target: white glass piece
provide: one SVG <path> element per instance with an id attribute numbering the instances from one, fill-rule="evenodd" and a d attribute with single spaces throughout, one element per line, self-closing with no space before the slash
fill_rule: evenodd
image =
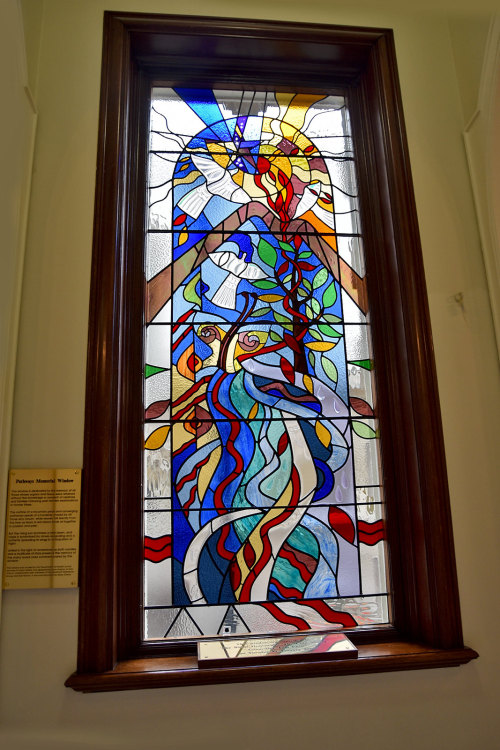
<path id="1" fill-rule="evenodd" d="M 348 159 L 327 159 L 326 162 L 332 185 L 332 187 L 338 190 L 339 194 L 339 199 L 341 199 L 340 194 L 344 195 L 344 202 L 339 205 L 334 203 L 334 209 L 338 211 L 343 210 L 342 206 L 349 206 L 351 209 L 357 207 L 356 197 L 358 192 L 353 162 Z"/>
<path id="2" fill-rule="evenodd" d="M 377 512 L 382 515 L 382 508 L 381 504 L 383 503 L 382 488 L 380 487 L 356 487 L 356 498 L 358 505 L 358 519 L 371 523 L 379 517 L 374 515 Z"/>
<path id="3" fill-rule="evenodd" d="M 148 281 L 155 276 L 162 270 L 172 262 L 172 235 L 168 232 L 150 233 L 147 235 L 146 254 L 146 280 Z"/>
<path id="4" fill-rule="evenodd" d="M 205 124 L 187 104 L 170 88 L 159 88 L 153 88 L 152 97 L 152 109 L 157 111 L 151 119 L 151 129 L 160 131 L 167 134 L 172 132 L 176 134 L 170 141 L 169 149 L 182 150 L 193 136 L 205 128 Z M 164 139 L 155 138 L 152 148 L 164 149 Z"/>
<path id="5" fill-rule="evenodd" d="M 165 443 L 162 447 L 157 450 L 145 450 L 144 473 L 145 496 L 149 498 L 170 498 L 171 494 L 171 438 L 169 434 Z"/>
<path id="6" fill-rule="evenodd" d="M 145 408 L 158 401 L 168 400 L 171 395 L 170 385 L 171 381 L 171 373 L 169 369 L 152 375 L 145 380 Z M 170 414 L 170 409 L 168 409 L 166 413 L 161 416 L 162 419 L 168 419 Z"/>
<path id="7" fill-rule="evenodd" d="M 202 632 L 191 617 L 189 616 L 187 611 L 184 608 L 179 614 L 168 630 L 166 635 L 170 638 L 181 638 L 198 637 L 202 635 Z"/>
<path id="8" fill-rule="evenodd" d="M 348 361 L 356 361 L 371 359 L 371 349 L 368 338 L 367 331 L 367 327 L 363 325 L 350 325 L 345 327 L 345 333 L 346 355 Z"/>
<path id="9" fill-rule="evenodd" d="M 170 510 L 170 500 L 168 495 L 162 495 L 157 497 L 155 496 L 149 496 L 144 498 L 144 511 L 151 511 Z M 150 454 L 153 452 L 149 452 Z"/>
<path id="10" fill-rule="evenodd" d="M 214 634 L 223 632 L 222 627 L 228 609 L 227 605 L 220 605 L 222 606 L 200 607 L 190 607 L 188 611 L 192 618 L 203 633 Z"/>
<path id="11" fill-rule="evenodd" d="M 382 624 L 388 622 L 388 607 L 387 596 L 378 596 L 369 596 L 339 600 L 338 603 L 328 602 L 336 609 L 351 614 L 359 625 Z"/>
<path id="12" fill-rule="evenodd" d="M 361 238 L 356 236 L 339 236 L 337 239 L 338 252 L 340 257 L 344 259 L 349 266 L 362 278 L 365 276 L 365 267 L 363 245 Z"/>
<path id="13" fill-rule="evenodd" d="M 363 592 L 374 594 L 384 593 L 387 589 L 385 543 L 382 539 L 376 545 L 370 546 L 364 544 L 360 544 L 360 558 L 363 587 Z"/>
<path id="14" fill-rule="evenodd" d="M 370 405 L 373 406 L 374 402 L 374 393 L 372 372 L 358 365 L 349 364 L 348 367 L 349 393 L 350 397 L 355 397 L 360 398 L 365 401 Z M 351 412 L 354 416 L 354 411 Z"/>
<path id="15" fill-rule="evenodd" d="M 171 365 L 171 327 L 160 325 L 149 325 L 146 331 L 146 346 L 145 359 L 148 364 L 161 368 L 170 369 Z M 158 373 L 148 377 L 147 380 L 153 378 L 162 373 Z"/>
<path id="16" fill-rule="evenodd" d="M 337 234 L 357 234 L 361 232 L 359 215 L 358 211 L 350 206 L 345 197 L 336 195 L 334 190 L 334 203 L 336 198 L 339 198 L 335 204 L 335 226 Z M 339 206 L 345 210 L 340 210 Z"/>
<path id="17" fill-rule="evenodd" d="M 366 323 L 367 318 L 346 292 L 342 290 L 342 297 L 343 319 L 345 323 Z"/>
<path id="18" fill-rule="evenodd" d="M 144 572 L 144 600 L 145 606 L 167 606 L 171 604 L 171 569 L 172 563 L 171 558 L 157 563 L 146 560 Z"/>
<path id="19" fill-rule="evenodd" d="M 311 107 L 307 114 L 302 130 L 312 139 L 316 136 L 344 136 L 346 133 L 344 126 L 344 119 L 342 109 L 345 102 L 343 96 L 336 96 L 332 95 L 321 100 Z"/>
<path id="20" fill-rule="evenodd" d="M 146 328 L 146 349 L 145 358 L 146 362 L 157 367 L 166 368 L 170 368 L 171 364 L 171 326 L 151 325 Z M 155 374 L 146 379 L 149 380 L 156 377 Z"/>
<path id="21" fill-rule="evenodd" d="M 171 518 L 171 512 L 167 511 L 168 512 L 149 512 L 145 513 L 144 530 L 145 536 L 156 538 L 171 534 L 172 521 Z"/>
<path id="22" fill-rule="evenodd" d="M 356 484 L 376 485 L 380 484 L 378 439 L 364 439 L 353 433 L 353 447 L 355 475 Z"/>
<path id="23" fill-rule="evenodd" d="M 180 608 L 175 608 L 173 609 L 153 609 L 145 610 L 145 632 L 144 634 L 145 640 L 160 640 L 164 638 L 168 629 L 180 612 Z"/>

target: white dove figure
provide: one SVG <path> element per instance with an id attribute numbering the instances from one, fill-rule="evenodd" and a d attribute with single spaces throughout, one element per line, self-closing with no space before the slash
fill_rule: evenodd
<path id="1" fill-rule="evenodd" d="M 198 218 L 213 195 L 218 195 L 228 200 L 242 204 L 251 200 L 247 193 L 235 183 L 229 172 L 212 159 L 193 154 L 192 159 L 195 166 L 205 179 L 206 182 L 190 191 L 182 197 L 178 203 L 179 208 L 194 219 Z"/>
<path id="2" fill-rule="evenodd" d="M 239 258 L 234 252 L 227 250 L 223 250 L 209 254 L 210 260 L 221 269 L 228 272 L 228 274 L 216 291 L 212 298 L 213 304 L 234 310 L 236 307 L 236 291 L 241 279 L 254 280 L 267 278 L 267 274 L 257 265 Z"/>
<path id="3" fill-rule="evenodd" d="M 327 226 L 334 229 L 333 204 L 329 196 L 330 203 L 328 209 L 318 205 L 318 200 L 322 197 L 322 193 L 326 194 L 325 188 L 319 180 L 314 180 L 305 188 L 302 196 L 296 207 L 293 219 L 298 218 L 310 210 Z"/>

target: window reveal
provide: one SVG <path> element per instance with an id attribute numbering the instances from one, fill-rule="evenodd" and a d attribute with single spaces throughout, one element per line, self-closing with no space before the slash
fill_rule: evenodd
<path id="1" fill-rule="evenodd" d="M 65 683 L 77 690 L 93 691 L 356 673 L 460 665 L 478 656 L 463 644 L 443 445 L 425 285 L 399 87 L 393 36 L 390 30 L 194 17 L 105 13 L 89 335 L 82 514 L 78 667 Z M 162 483 L 164 465 L 159 445 L 146 448 L 149 457 L 161 457 L 143 483 L 144 410 L 141 395 L 144 376 L 169 370 L 148 353 L 145 374 L 141 327 L 144 307 L 144 197 L 148 108 L 152 86 L 215 86 L 258 90 L 287 89 L 291 80 L 299 90 L 348 92 L 355 138 L 373 343 L 377 373 L 377 419 L 380 423 L 384 472 L 384 520 L 367 527 L 382 499 L 366 485 L 357 498 L 358 542 L 376 541 L 386 529 L 391 561 L 391 623 L 351 630 L 360 658 L 325 662 L 264 665 L 250 668 L 198 669 L 193 641 L 168 638 L 156 624 L 153 640 L 145 640 L 141 603 L 144 542 L 141 533 L 141 485 Z M 149 491 L 146 501 L 148 521 L 146 554 L 154 560 L 168 554 L 170 531 L 155 526 L 155 509 L 165 498 Z M 380 441 L 355 434 L 355 427 L 379 429 L 353 402 L 349 416 L 353 441 L 372 447 Z M 162 266 L 151 268 L 148 295 L 152 332 L 161 328 L 152 321 L 165 305 L 154 306 L 157 285 L 163 286 Z M 366 354 L 346 355 L 358 364 L 348 387 L 361 387 L 371 371 L 362 368 Z M 171 415 L 157 405 L 146 420 L 165 418 L 147 429 L 147 441 L 157 428 L 170 427 Z M 146 585 L 150 619 L 158 589 L 153 576 Z M 158 252 L 153 246 L 163 232 L 152 226 L 149 233 L 150 263 Z M 279 243 L 268 242 L 277 254 L 284 250 L 279 227 L 269 232 Z M 305 395 L 303 369 L 294 368 L 294 386 Z M 330 320 L 328 324 L 346 339 L 348 323 Z M 213 298 L 201 285 L 201 280 L 193 287 L 201 301 Z M 200 259 L 217 275 L 222 268 L 208 259 L 215 251 Z M 269 603 L 283 609 L 300 601 L 275 599 Z M 175 325 L 191 326 L 193 346 L 200 328 L 173 319 Z M 351 390 L 348 395 L 374 406 L 363 393 Z M 148 392 L 148 405 L 170 398 Z M 275 379 L 291 393 L 292 383 L 285 377 Z M 248 281 L 235 275 L 238 295 Z M 194 268 L 189 266 L 181 281 L 171 279 L 180 288 Z M 181 615 L 202 606 L 176 607 Z M 269 338 L 276 321 L 273 316 L 265 330 Z M 338 233 L 338 258 L 346 260 Z M 235 228 L 223 226 L 224 242 Z M 200 131 L 191 131 L 181 150 Z M 306 343 L 314 326 L 308 318 Z M 313 295 L 320 305 L 321 284 Z M 242 343 L 252 347 L 259 335 Z M 202 336 L 200 346 L 215 345 Z M 223 615 L 212 627 L 212 632 L 222 625 Z M 322 355 L 335 363 L 331 350 Z M 261 210 L 272 209 L 263 199 Z M 214 142 L 226 141 L 217 133 Z"/>
<path id="2" fill-rule="evenodd" d="M 369 322 L 352 140 L 344 96 L 155 88 L 152 95 L 149 182 L 149 226 L 146 251 L 148 291 L 145 378 L 145 637 L 151 639 L 378 624 L 388 621 L 385 551 Z"/>

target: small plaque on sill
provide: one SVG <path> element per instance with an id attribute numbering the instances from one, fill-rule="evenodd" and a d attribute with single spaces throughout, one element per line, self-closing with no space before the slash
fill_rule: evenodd
<path id="1" fill-rule="evenodd" d="M 260 664 L 273 664 L 309 661 L 320 661 L 352 658 L 356 658 L 358 654 L 357 649 L 343 633 L 330 633 L 318 634 L 295 634 L 267 637 L 230 638 L 211 641 L 198 642 L 198 662 L 199 668 L 207 668 L 248 666 Z"/>

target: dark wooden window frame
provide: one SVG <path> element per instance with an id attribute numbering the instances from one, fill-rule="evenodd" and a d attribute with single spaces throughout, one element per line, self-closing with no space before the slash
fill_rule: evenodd
<path id="1" fill-rule="evenodd" d="M 88 357 L 82 520 L 78 668 L 65 684 L 81 691 L 98 691 L 273 679 L 435 667 L 458 666 L 478 655 L 463 645 L 442 432 L 426 290 L 392 32 L 388 30 L 212 18 L 105 13 Z M 345 91 L 349 98 L 357 156 L 377 382 L 377 411 L 380 421 L 391 575 L 392 625 L 350 630 L 360 658 L 338 661 L 198 670 L 193 644 L 152 644 L 141 641 L 142 540 L 141 536 L 142 436 L 142 326 L 145 290 L 143 274 L 147 108 L 150 86 L 155 83 L 294 90 Z"/>

